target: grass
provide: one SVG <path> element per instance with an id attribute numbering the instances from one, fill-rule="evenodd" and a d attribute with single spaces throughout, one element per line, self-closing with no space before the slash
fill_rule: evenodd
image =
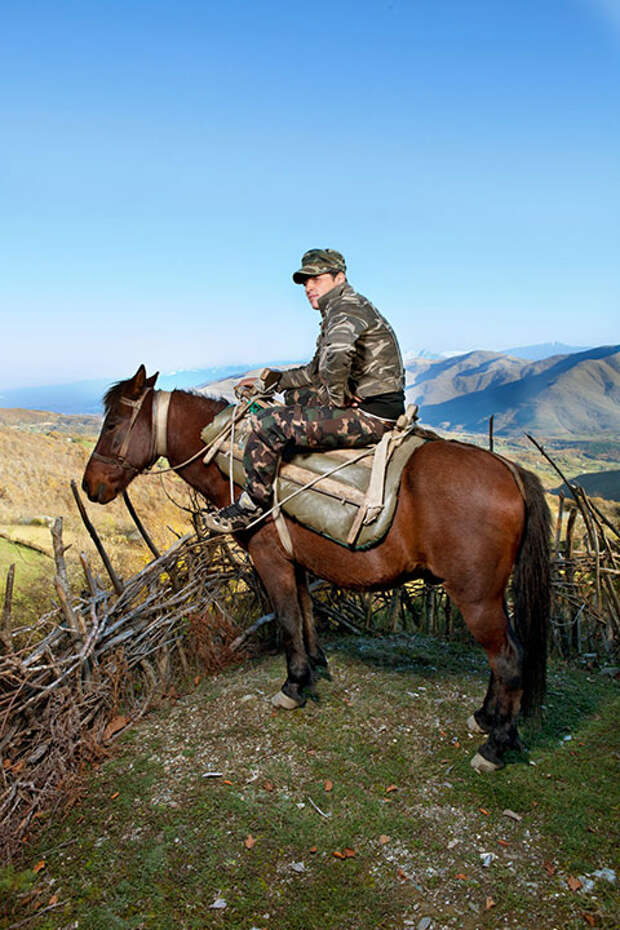
<path id="1" fill-rule="evenodd" d="M 19 880 L 27 888 L 9 894 L 4 926 L 16 919 L 19 894 L 44 907 L 57 895 L 57 908 L 37 917 L 36 927 L 141 928 L 202 928 L 302 930 L 369 930 L 416 926 L 423 917 L 433 918 L 433 928 L 582 928 L 588 915 L 599 927 L 614 927 L 614 887 L 597 878 L 591 891 L 569 889 L 568 880 L 616 866 L 612 811 L 617 802 L 616 769 L 620 747 L 614 715 L 618 707 L 615 683 L 599 675 L 558 666 L 552 670 L 545 723 L 540 730 L 528 725 L 522 731 L 530 751 L 493 777 L 478 777 L 468 765 L 478 742 L 466 730 L 465 718 L 481 699 L 487 675 L 482 655 L 466 646 L 438 643 L 424 637 L 397 636 L 384 639 L 345 639 L 329 644 L 334 682 L 321 684 L 322 700 L 294 713 L 274 712 L 266 698 L 281 685 L 282 657 L 264 657 L 210 679 L 120 736 L 115 754 L 88 779 L 86 796 L 64 821 L 44 826 L 30 854 L 32 864 L 43 861 L 46 867 Z M 486 869 L 479 857 L 489 851 L 496 856 Z M 227 901 L 224 910 L 211 908 L 218 897 Z"/>
<path id="2" fill-rule="evenodd" d="M 41 553 L 29 548 L 17 544 L 0 536 L 0 583 L 5 580 L 10 564 L 15 564 L 15 570 L 13 608 L 16 614 L 21 617 L 30 610 L 37 610 L 42 613 L 45 609 L 53 590 L 51 582 L 50 568 L 52 564 L 50 559 Z M 4 599 L 4 584 L 1 585 L 0 592 Z"/>
<path id="3" fill-rule="evenodd" d="M 63 517 L 64 542 L 72 547 L 66 553 L 67 568 L 76 594 L 84 584 L 79 554 L 85 550 L 96 574 L 104 571 L 94 546 L 79 516 L 70 487 L 71 478 L 79 485 L 95 439 L 78 433 L 73 436 L 58 432 L 32 432 L 14 425 L 3 425 L 0 414 L 0 528 L 7 537 L 43 548 L 51 555 L 53 551 L 47 518 Z M 189 528 L 187 515 L 168 498 L 166 491 L 182 504 L 187 504 L 187 488 L 177 476 L 165 476 L 165 492 L 159 479 L 139 476 L 131 486 L 130 495 L 135 507 L 157 545 L 162 551 Z M 16 626 L 25 625 L 49 608 L 49 599 L 53 594 L 54 561 L 34 553 L 32 557 L 25 547 L 7 548 L 8 543 L 0 549 L 0 592 L 4 590 L 6 570 L 13 560 L 17 563 L 13 621 Z M 85 501 L 88 514 L 100 535 L 117 574 L 126 578 L 141 569 L 152 556 L 139 537 L 121 499 L 103 507 Z"/>

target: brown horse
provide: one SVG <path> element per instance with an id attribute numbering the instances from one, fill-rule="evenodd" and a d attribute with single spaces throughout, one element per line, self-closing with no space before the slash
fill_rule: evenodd
<path id="1" fill-rule="evenodd" d="M 266 589 L 283 630 L 288 677 L 273 703 L 286 708 L 302 707 L 319 674 L 327 672 L 327 663 L 316 637 L 305 571 L 346 588 L 376 590 L 419 578 L 442 585 L 457 604 L 472 635 L 487 653 L 492 675 L 483 704 L 468 720 L 469 728 L 488 736 L 471 763 L 480 772 L 501 768 L 506 749 L 520 747 L 515 723 L 520 710 L 528 715 L 540 708 L 545 686 L 547 625 L 549 610 L 549 513 L 538 477 L 476 446 L 439 439 L 424 444 L 413 453 L 403 472 L 393 524 L 386 537 L 371 549 L 354 552 L 286 518 L 295 557 L 287 555 L 271 519 L 237 535 L 237 541 L 248 551 Z M 154 390 L 157 374 L 148 379 L 142 365 L 133 378 L 115 384 L 105 395 L 105 418 L 98 442 L 84 472 L 83 487 L 91 501 L 107 504 L 123 491 L 134 477 L 149 468 L 163 453 L 182 478 L 219 508 L 230 502 L 229 483 L 215 464 L 203 465 L 200 432 L 227 403 L 180 390 L 169 393 Z M 514 621 L 509 622 L 504 595 L 513 572 Z M 168 405 L 167 418 L 161 414 L 164 399 Z"/>

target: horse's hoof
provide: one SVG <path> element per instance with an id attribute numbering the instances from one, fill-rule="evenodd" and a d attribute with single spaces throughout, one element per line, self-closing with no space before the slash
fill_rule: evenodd
<path id="1" fill-rule="evenodd" d="M 281 690 L 271 698 L 272 705 L 279 708 L 290 710 L 296 709 L 302 706 L 300 703 L 292 699 Z"/>
<path id="2" fill-rule="evenodd" d="M 470 765 L 480 774 L 487 774 L 501 769 L 503 765 L 496 764 L 488 760 L 478 752 L 471 760 Z"/>
<path id="3" fill-rule="evenodd" d="M 469 731 L 473 733 L 482 734 L 486 734 L 486 732 L 478 723 L 473 713 L 467 720 L 467 726 Z"/>

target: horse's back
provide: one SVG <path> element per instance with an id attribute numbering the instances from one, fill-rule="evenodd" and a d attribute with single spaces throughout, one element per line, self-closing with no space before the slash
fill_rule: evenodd
<path id="1" fill-rule="evenodd" d="M 457 507 L 481 507 L 494 509 L 498 506 L 504 506 L 522 512 L 523 497 L 515 476 L 518 467 L 483 448 L 456 441 L 439 439 L 425 444 L 415 451 L 409 460 L 404 471 L 403 480 L 409 491 L 417 495 L 421 494 L 434 500 L 446 497 Z"/>

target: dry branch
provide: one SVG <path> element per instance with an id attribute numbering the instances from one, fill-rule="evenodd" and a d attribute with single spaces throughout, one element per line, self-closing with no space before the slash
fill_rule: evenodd
<path id="1" fill-rule="evenodd" d="M 13 562 L 8 569 L 2 618 L 0 626 L 0 646 L 10 653 L 12 652 L 11 617 L 15 570 L 15 565 Z"/>
<path id="2" fill-rule="evenodd" d="M 88 517 L 83 503 L 78 492 L 76 482 L 71 479 L 70 486 L 81 517 L 88 532 L 103 562 L 117 595 L 121 593 L 123 589 L 122 583 L 116 574 L 94 526 Z"/>

